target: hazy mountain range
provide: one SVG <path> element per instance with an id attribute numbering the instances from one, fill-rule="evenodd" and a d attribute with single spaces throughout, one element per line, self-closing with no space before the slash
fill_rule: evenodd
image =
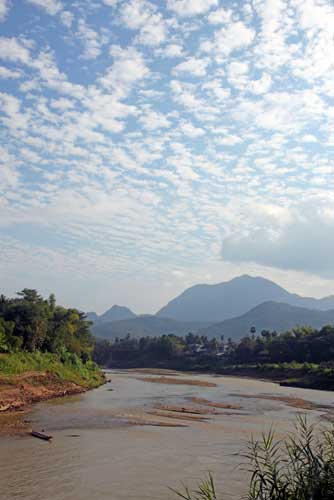
<path id="1" fill-rule="evenodd" d="M 108 338 L 123 337 L 130 333 L 132 337 L 138 338 L 146 336 L 154 336 L 172 333 L 179 336 L 184 336 L 191 332 L 204 331 L 210 325 L 209 323 L 191 322 L 182 322 L 167 318 L 161 318 L 151 315 L 142 315 L 132 319 L 94 324 L 92 330 L 95 335 L 102 338 Z"/>
<path id="2" fill-rule="evenodd" d="M 272 301 L 284 303 L 294 306 L 323 310 L 334 309 L 334 296 L 326 297 L 322 299 L 317 299 L 305 297 L 290 293 L 286 290 L 273 282 L 260 277 L 251 277 L 247 275 L 243 275 L 230 281 L 212 285 L 208 285 L 202 284 L 193 286 L 171 301 L 156 314 L 160 317 L 168 317 L 176 320 L 185 321 L 207 321 L 216 322 L 241 315 L 260 304 L 267 301 Z"/>
<path id="3" fill-rule="evenodd" d="M 282 332 L 297 326 L 310 326 L 316 328 L 320 328 L 325 325 L 334 323 L 334 310 L 323 311 L 293 306 L 284 303 L 272 302 L 266 302 L 257 306 L 239 317 L 228 319 L 224 321 L 210 325 L 203 333 L 209 337 L 218 337 L 223 334 L 226 339 L 230 337 L 234 339 L 238 339 L 250 333 L 250 328 L 255 327 L 258 334 L 263 330 Z"/>
<path id="4" fill-rule="evenodd" d="M 207 335 L 209 337 L 224 335 L 226 337 L 239 338 L 247 334 L 253 325 L 259 332 L 264 329 L 283 331 L 298 325 L 306 325 L 316 327 L 320 327 L 328 323 L 334 323 L 334 295 L 319 299 L 304 297 L 291 293 L 273 282 L 263 278 L 244 275 L 216 285 L 196 285 L 186 290 L 180 295 L 171 301 L 154 315 L 135 315 L 129 308 L 122 306 L 114 306 L 100 316 L 95 313 L 88 313 L 88 318 L 94 322 L 93 333 L 97 336 L 107 338 L 121 337 L 129 333 L 134 337 L 158 335 L 165 333 L 174 333 L 178 335 L 184 335 L 191 331 Z"/>

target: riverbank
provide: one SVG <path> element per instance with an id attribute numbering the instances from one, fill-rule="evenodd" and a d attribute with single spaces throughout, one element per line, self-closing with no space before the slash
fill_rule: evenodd
<path id="1" fill-rule="evenodd" d="M 0 354 L 0 434 L 10 434 L 24 431 L 27 427 L 24 420 L 25 414 L 30 406 L 35 403 L 51 399 L 82 393 L 104 383 L 105 379 L 103 374 L 95 364 L 90 362 L 84 364 L 80 361 L 74 364 L 69 362 L 63 364 L 54 354 L 35 352 L 37 353 L 20 353 Z"/>
<path id="2" fill-rule="evenodd" d="M 226 365 L 216 359 L 207 356 L 196 360 L 186 359 L 174 359 L 145 366 L 134 366 L 134 363 L 118 363 L 113 368 L 121 369 L 148 370 L 173 370 L 187 372 L 215 374 L 238 377 L 248 378 L 274 382 L 282 386 L 331 391 L 334 391 L 334 368 L 329 367 L 325 364 L 303 363 L 287 363 L 273 364 L 267 363 Z"/>
<path id="3" fill-rule="evenodd" d="M 281 364 L 235 365 L 217 368 L 216 373 L 227 376 L 231 376 L 253 378 L 275 382 L 282 386 L 329 391 L 334 391 L 334 375 L 332 369 L 324 368 L 319 365 L 313 365 L 306 363 L 283 363 Z"/>

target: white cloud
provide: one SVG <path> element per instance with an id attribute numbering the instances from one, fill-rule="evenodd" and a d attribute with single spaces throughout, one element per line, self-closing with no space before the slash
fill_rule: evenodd
<path id="1" fill-rule="evenodd" d="M 157 46 L 164 42 L 166 38 L 167 32 L 166 26 L 161 20 L 160 16 L 152 16 L 149 23 L 142 28 L 137 38 L 138 43 L 145 45 L 152 46 Z M 156 17 L 156 22 L 154 21 Z"/>
<path id="2" fill-rule="evenodd" d="M 143 126 L 146 130 L 157 130 L 163 128 L 168 128 L 171 126 L 171 122 L 164 114 L 149 110 L 148 110 L 144 115 L 139 118 L 139 121 Z"/>
<path id="3" fill-rule="evenodd" d="M 222 254 L 224 259 L 233 261 L 254 262 L 281 269 L 301 270 L 327 277 L 334 278 L 332 259 L 334 248 L 333 206 L 327 213 L 321 205 L 316 206 L 301 206 L 286 210 L 287 218 L 283 224 L 279 219 L 284 210 L 270 213 L 266 219 L 250 222 L 248 232 L 244 233 L 236 231 L 223 242 Z"/>
<path id="4" fill-rule="evenodd" d="M 263 74 L 258 80 L 254 80 L 250 82 L 249 83 L 249 90 L 255 94 L 259 94 L 257 95 L 263 94 L 269 91 L 272 85 L 272 79 L 270 75 L 268 74 Z"/>
<path id="5" fill-rule="evenodd" d="M 0 78 L 9 79 L 17 79 L 21 77 L 22 76 L 20 72 L 18 71 L 14 71 L 2 66 L 0 66 Z"/>
<path id="6" fill-rule="evenodd" d="M 230 22 L 232 18 L 232 12 L 233 11 L 222 8 L 213 11 L 209 14 L 208 19 L 209 23 L 214 24 L 225 24 Z"/>
<path id="7" fill-rule="evenodd" d="M 91 292 L 86 301 L 97 301 L 96 294 L 108 280 L 116 284 L 113 297 L 117 300 L 123 278 L 128 283 L 123 292 L 126 301 L 134 283 L 155 283 L 156 304 L 176 290 L 169 277 L 174 270 L 180 289 L 199 280 L 218 280 L 242 271 L 273 276 L 298 277 L 312 292 L 310 256 L 299 265 L 309 273 L 281 271 L 297 264 L 277 254 L 288 251 L 316 227 L 323 226 L 317 237 L 321 244 L 311 247 L 316 259 L 322 259 L 322 243 L 332 245 L 325 232 L 333 232 L 334 166 L 332 159 L 334 120 L 334 70 L 332 50 L 334 6 L 327 0 L 261 0 L 230 2 L 186 0 L 163 2 L 148 0 L 73 2 L 32 2 L 26 2 L 16 26 L 5 25 L 9 38 L 0 37 L 0 77 L 13 79 L 2 83 L 7 90 L 0 95 L 1 139 L 11 153 L 0 151 L 0 223 L 15 234 L 17 223 L 34 224 L 30 244 L 24 247 L 20 240 L 6 241 L 0 264 L 4 287 L 20 285 L 30 272 L 32 286 L 54 283 L 61 277 L 66 287 L 66 270 Z M 220 245 L 223 237 L 229 262 L 220 262 Z M 318 214 L 312 218 L 296 201 L 301 199 Z M 42 26 L 44 11 L 58 15 Z M 51 248 L 55 239 L 66 242 L 61 248 Z M 263 249 L 255 246 L 263 231 Z M 44 247 L 33 240 L 37 230 Z M 316 273 L 326 276 L 323 269 L 313 267 Z M 143 297 L 143 285 L 139 285 L 138 296 Z M 165 285 L 164 296 L 156 282 Z M 84 52 L 86 61 L 75 59 Z M 318 278 L 319 290 L 326 280 Z M 68 292 L 70 304 L 76 297 Z M 311 219 L 308 226 L 302 217 Z M 289 248 L 288 239 L 296 242 Z"/>
<path id="8" fill-rule="evenodd" d="M 239 136 L 235 135 L 225 135 L 227 136 L 220 137 L 220 138 L 216 140 L 216 143 L 223 146 L 234 146 L 242 142 L 242 140 Z"/>
<path id="9" fill-rule="evenodd" d="M 247 86 L 248 78 L 249 65 L 247 62 L 235 61 L 228 65 L 228 78 L 231 85 L 238 88 L 244 88 L 246 84 Z"/>
<path id="10" fill-rule="evenodd" d="M 62 21 L 63 25 L 67 27 L 67 28 L 71 28 L 72 25 L 74 20 L 74 14 L 69 11 L 62 11 L 60 15 L 61 23 Z"/>
<path id="11" fill-rule="evenodd" d="M 3 196 L 6 195 L 6 190 L 10 188 L 12 189 L 17 186 L 19 175 L 15 163 L 15 157 L 9 153 L 7 149 L 1 146 L 0 147 L 0 166 L 1 164 L 0 173 L 0 190 Z"/>
<path id="12" fill-rule="evenodd" d="M 251 28 L 247 27 L 243 22 L 239 21 L 237 22 L 231 23 L 215 32 L 213 39 L 206 39 L 201 44 L 201 50 L 210 54 L 214 53 L 218 60 L 224 56 L 226 57 L 230 55 L 235 51 L 248 46 L 254 41 L 255 35 L 255 31 Z"/>
<path id="13" fill-rule="evenodd" d="M 167 7 L 181 17 L 188 17 L 206 13 L 210 9 L 218 5 L 218 0 L 167 0 Z"/>
<path id="14" fill-rule="evenodd" d="M 191 138 L 197 138 L 202 136 L 206 133 L 205 132 L 202 128 L 196 127 L 190 122 L 188 122 L 180 125 L 180 129 L 184 135 L 185 135 Z"/>
<path id="15" fill-rule="evenodd" d="M 101 78 L 101 83 L 106 87 L 112 87 L 118 92 L 120 96 L 126 95 L 130 87 L 136 82 L 148 77 L 149 73 L 149 69 L 142 54 L 134 48 L 130 47 L 127 49 L 123 49 L 119 46 L 115 45 L 111 47 L 110 52 L 114 59 L 113 65 L 109 68 L 104 77 Z"/>
<path id="16" fill-rule="evenodd" d="M 168 31 L 167 26 L 161 14 L 156 12 L 156 7 L 146 0 L 133 0 L 122 7 L 121 17 L 122 23 L 128 28 L 132 30 L 139 30 L 139 33 L 137 37 L 137 42 L 144 45 L 154 46 L 158 46 L 166 39 L 167 31 Z"/>
<path id="17" fill-rule="evenodd" d="M 9 0 L 0 0 L 0 22 L 3 22 L 6 18 L 9 11 Z"/>
<path id="18" fill-rule="evenodd" d="M 226 102 L 230 96 L 231 92 L 229 88 L 223 87 L 220 80 L 219 79 L 215 79 L 202 84 L 202 88 L 207 91 L 212 95 L 214 99 L 219 101 L 222 102 Z"/>
<path id="19" fill-rule="evenodd" d="M 30 60 L 30 56 L 29 51 L 23 44 L 19 39 L 13 38 L 0 37 L 0 59 L 3 59 L 15 62 L 19 62 L 24 64 L 28 64 Z"/>
<path id="20" fill-rule="evenodd" d="M 209 61 L 205 59 L 200 59 L 193 57 L 189 58 L 183 62 L 174 67 L 173 74 L 188 73 L 194 76 L 198 77 L 202 77 L 206 75 L 206 71 Z"/>
<path id="21" fill-rule="evenodd" d="M 49 15 L 55 15 L 59 13 L 62 9 L 62 4 L 60 1 L 56 0 L 26 0 L 30 3 L 45 10 Z"/>
<path id="22" fill-rule="evenodd" d="M 83 41 L 84 45 L 84 52 L 82 57 L 85 59 L 96 59 L 101 53 L 101 48 L 103 44 L 103 38 L 95 31 L 89 26 L 87 24 L 84 19 L 79 19 L 78 26 L 77 37 Z"/>
<path id="23" fill-rule="evenodd" d="M 246 123 L 252 123 L 257 126 L 267 129 L 289 132 L 289 134 L 298 132 L 304 128 L 304 126 L 308 124 L 310 120 L 316 120 L 316 118 L 322 116 L 325 112 L 325 104 L 321 97 L 310 90 L 306 90 L 292 93 L 286 92 L 272 92 L 264 95 L 262 100 L 256 102 L 244 99 L 236 108 L 233 112 L 236 119 Z"/>
<path id="24" fill-rule="evenodd" d="M 170 58 L 174 58 L 183 57 L 184 55 L 183 47 L 178 44 L 172 43 L 162 48 L 157 49 L 156 53 L 158 56 L 162 56 Z"/>
<path id="25" fill-rule="evenodd" d="M 317 143 L 318 141 L 316 137 L 312 134 L 305 134 L 301 139 L 302 142 L 307 143 Z"/>
<path id="26" fill-rule="evenodd" d="M 131 0 L 130 2 L 126 3 L 122 7 L 121 18 L 124 25 L 130 29 L 135 30 L 140 28 L 147 23 L 154 12 L 154 8 L 152 4 L 145 0 Z"/>
<path id="27" fill-rule="evenodd" d="M 20 129 L 27 129 L 29 121 L 29 117 L 21 112 L 21 103 L 19 99 L 12 95 L 7 93 L 0 93 L 0 111 L 6 116 L 2 118 L 3 124 L 14 132 Z"/>

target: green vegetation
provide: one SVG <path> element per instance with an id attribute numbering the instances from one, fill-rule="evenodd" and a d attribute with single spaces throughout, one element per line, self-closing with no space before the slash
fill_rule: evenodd
<path id="1" fill-rule="evenodd" d="M 328 325 L 319 330 L 307 327 L 302 327 L 296 328 L 281 334 L 277 334 L 276 332 L 262 331 L 260 336 L 245 336 L 240 342 L 236 343 L 231 342 L 229 346 L 229 361 L 233 363 L 289 363 L 293 362 L 302 363 L 313 363 L 318 364 L 324 362 L 329 362 L 334 361 L 334 327 Z"/>
<path id="2" fill-rule="evenodd" d="M 116 339 L 112 342 L 104 340 L 97 343 L 94 353 L 94 359 L 101 365 L 125 368 L 132 367 L 156 367 L 186 370 L 211 371 L 223 374 L 242 375 L 264 377 L 274 379 L 286 385 L 334 390 L 334 326 L 325 326 L 319 330 L 307 327 L 293 329 L 280 335 L 275 332 L 264 331 L 258 336 L 254 334 L 246 336 L 236 343 L 229 338 L 226 342 L 223 336 L 219 339 L 209 339 L 205 336 L 195 335 L 190 333 L 185 337 L 179 337 L 173 334 L 154 337 L 133 338 L 129 335 L 124 339 Z"/>
<path id="3" fill-rule="evenodd" d="M 94 347 L 94 340 L 90 332 L 90 322 L 86 321 L 85 315 L 75 309 L 67 309 L 57 305 L 54 295 L 50 296 L 48 300 L 43 299 L 35 290 L 25 289 L 15 298 L 7 298 L 0 295 L 0 375 L 19 375 L 31 371 L 47 371 L 52 373 L 62 380 L 71 381 L 88 388 L 99 385 L 104 380 L 96 364 L 91 360 L 91 354 Z"/>
<path id="4" fill-rule="evenodd" d="M 193 368 L 195 363 L 198 361 L 202 364 L 204 358 L 210 360 L 218 353 L 219 343 L 214 339 L 209 340 L 205 337 L 190 333 L 185 337 L 180 337 L 172 334 L 153 337 L 132 338 L 130 335 L 123 339 L 116 338 L 114 342 L 103 340 L 96 343 L 94 354 L 94 358 L 100 365 L 119 367 L 168 367 L 182 369 Z"/>
<path id="5" fill-rule="evenodd" d="M 305 417 L 298 417 L 295 431 L 284 441 L 276 441 L 272 431 L 263 435 L 260 440 L 251 439 L 244 455 L 249 465 L 250 481 L 247 495 L 243 498 L 250 500 L 333 500 L 334 496 L 334 427 L 327 429 L 319 429 L 314 425 L 308 424 Z M 187 500 L 217 500 L 218 498 L 212 477 L 210 474 L 199 486 L 196 491 L 190 492 L 188 488 L 183 492 L 175 492 L 177 496 Z"/>
<path id="6" fill-rule="evenodd" d="M 57 376 L 61 380 L 75 383 L 86 388 L 91 388 L 99 386 L 103 381 L 103 377 L 97 365 L 92 361 L 88 361 L 84 364 L 77 356 L 70 357 L 66 360 L 62 360 L 56 355 L 49 353 L 44 353 L 37 351 L 33 353 L 23 352 L 18 352 L 7 354 L 0 354 L 0 374 L 4 376 L 21 375 L 25 373 L 38 371 L 51 373 Z"/>

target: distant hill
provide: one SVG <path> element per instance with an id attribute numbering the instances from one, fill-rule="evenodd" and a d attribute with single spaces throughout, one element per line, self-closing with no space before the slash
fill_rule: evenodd
<path id="1" fill-rule="evenodd" d="M 134 337 L 139 338 L 145 336 L 155 336 L 172 333 L 181 336 L 188 334 L 190 332 L 195 333 L 208 327 L 209 323 L 207 322 L 180 322 L 167 318 L 161 318 L 149 315 L 143 315 L 135 318 L 119 321 L 103 322 L 99 322 L 93 325 L 92 332 L 96 337 L 106 338 L 125 337 L 129 332 L 133 338 Z"/>
<path id="2" fill-rule="evenodd" d="M 95 312 L 89 312 L 87 313 L 86 314 L 87 320 L 93 322 L 93 323 L 97 322 L 99 317 L 98 316 Z"/>
<path id="3" fill-rule="evenodd" d="M 272 331 L 283 332 L 297 326 L 310 326 L 315 328 L 319 328 L 329 324 L 334 324 L 334 310 L 322 311 L 293 306 L 288 304 L 273 302 L 266 302 L 255 307 L 241 316 L 223 321 L 210 326 L 201 332 L 209 337 L 219 337 L 224 334 L 225 339 L 230 337 L 235 340 L 239 339 L 250 333 L 251 327 L 255 327 L 258 335 L 263 330 L 268 330 Z"/>
<path id="4" fill-rule="evenodd" d="M 128 308 L 124 306 L 114 305 L 104 313 L 102 315 L 98 316 L 95 312 L 91 312 L 87 313 L 87 319 L 95 323 L 102 323 L 109 322 L 118 321 L 136 318 L 136 314 L 134 313 Z"/>
<path id="5" fill-rule="evenodd" d="M 186 290 L 180 295 L 171 301 L 157 313 L 158 317 L 170 318 L 179 321 L 199 321 L 216 322 L 239 316 L 260 304 L 267 301 L 272 301 L 279 302 L 299 307 L 303 307 L 311 309 L 322 310 L 334 309 L 334 296 L 330 296 L 322 299 L 318 299 L 303 297 L 293 294 L 271 281 L 260 277 L 253 277 L 244 275 L 225 282 L 213 285 L 203 284 L 196 285 Z"/>

